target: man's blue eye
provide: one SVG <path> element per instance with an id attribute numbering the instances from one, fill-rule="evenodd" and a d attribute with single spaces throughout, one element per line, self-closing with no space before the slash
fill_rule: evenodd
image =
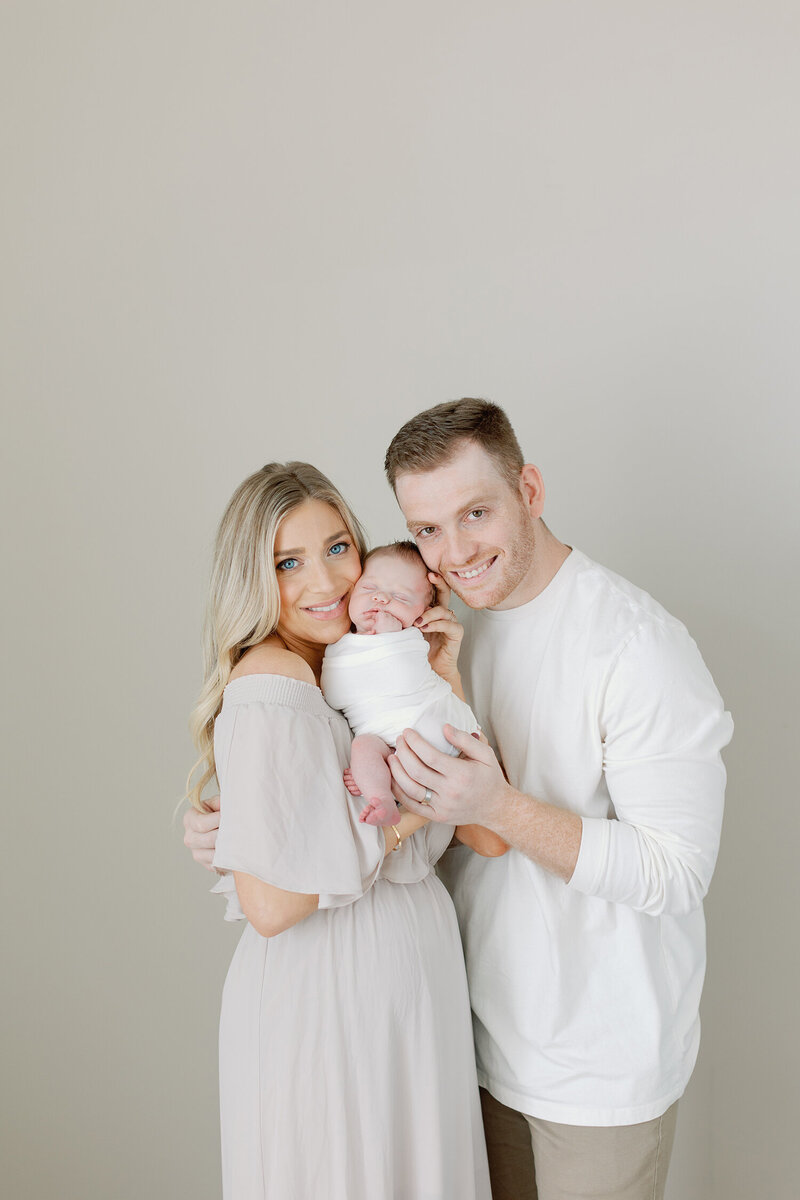
<path id="1" fill-rule="evenodd" d="M 292 558 L 285 559 L 277 564 L 277 569 L 283 571 L 288 571 L 292 570 L 299 560 Z"/>

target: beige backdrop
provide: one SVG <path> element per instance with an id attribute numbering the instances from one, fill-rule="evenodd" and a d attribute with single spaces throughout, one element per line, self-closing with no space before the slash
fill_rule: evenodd
<path id="1" fill-rule="evenodd" d="M 331 473 L 379 540 L 403 530 L 381 474 L 382 452 L 398 425 L 419 408 L 464 394 L 488 395 L 505 406 L 549 486 L 547 516 L 555 533 L 651 591 L 690 626 L 736 719 L 723 850 L 709 902 L 710 955 L 701 1061 L 681 1109 L 670 1200 L 788 1200 L 795 1196 L 798 1112 L 797 657 L 798 136 L 798 5 L 767 0 L 541 0 L 403 0 L 228 0 L 7 0 L 0 13 L 3 206 L 3 428 L 5 837 L 4 1181 L 14 1197 L 92 1200 L 208 1200 L 219 1195 L 215 1042 L 220 986 L 237 936 L 169 821 L 192 756 L 185 723 L 199 683 L 199 623 L 213 531 L 226 499 L 243 476 L 271 458 L 305 457 Z"/>

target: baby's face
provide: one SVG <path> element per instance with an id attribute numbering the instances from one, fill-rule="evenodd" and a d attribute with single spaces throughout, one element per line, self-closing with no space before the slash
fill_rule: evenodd
<path id="1" fill-rule="evenodd" d="M 424 564 L 404 560 L 393 553 L 378 553 L 367 562 L 362 575 L 353 589 L 349 607 L 349 615 L 358 633 L 375 633 L 375 621 L 378 614 L 384 612 L 394 617 L 405 630 L 428 608 L 431 589 Z"/>

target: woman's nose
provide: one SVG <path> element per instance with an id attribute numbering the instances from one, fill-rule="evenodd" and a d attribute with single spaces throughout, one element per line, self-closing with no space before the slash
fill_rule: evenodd
<path id="1" fill-rule="evenodd" d="M 330 588 L 335 573 L 326 562 L 318 562 L 312 566 L 312 577 L 311 586 L 321 591 L 325 591 Z"/>

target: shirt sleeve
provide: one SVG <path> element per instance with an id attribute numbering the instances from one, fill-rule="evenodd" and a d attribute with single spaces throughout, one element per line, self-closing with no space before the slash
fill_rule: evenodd
<path id="1" fill-rule="evenodd" d="M 244 872 L 283 890 L 320 895 L 320 907 L 334 907 L 357 900 L 374 882 L 383 860 L 383 831 L 361 823 L 342 781 L 342 770 L 330 727 L 324 716 L 272 703 L 250 702 L 225 707 L 216 721 L 215 744 L 220 792 L 220 825 L 213 865 L 224 870 Z"/>
<path id="2" fill-rule="evenodd" d="M 612 668 L 601 707 L 601 735 L 603 739 L 603 769 L 615 819 L 582 818 L 582 838 L 577 864 L 569 885 L 579 892 L 626 905 L 650 915 L 685 915 L 701 905 L 716 864 L 722 821 L 726 775 L 720 752 L 731 739 L 733 724 L 694 642 L 680 622 L 653 622 L 640 626 L 622 650 Z"/>

